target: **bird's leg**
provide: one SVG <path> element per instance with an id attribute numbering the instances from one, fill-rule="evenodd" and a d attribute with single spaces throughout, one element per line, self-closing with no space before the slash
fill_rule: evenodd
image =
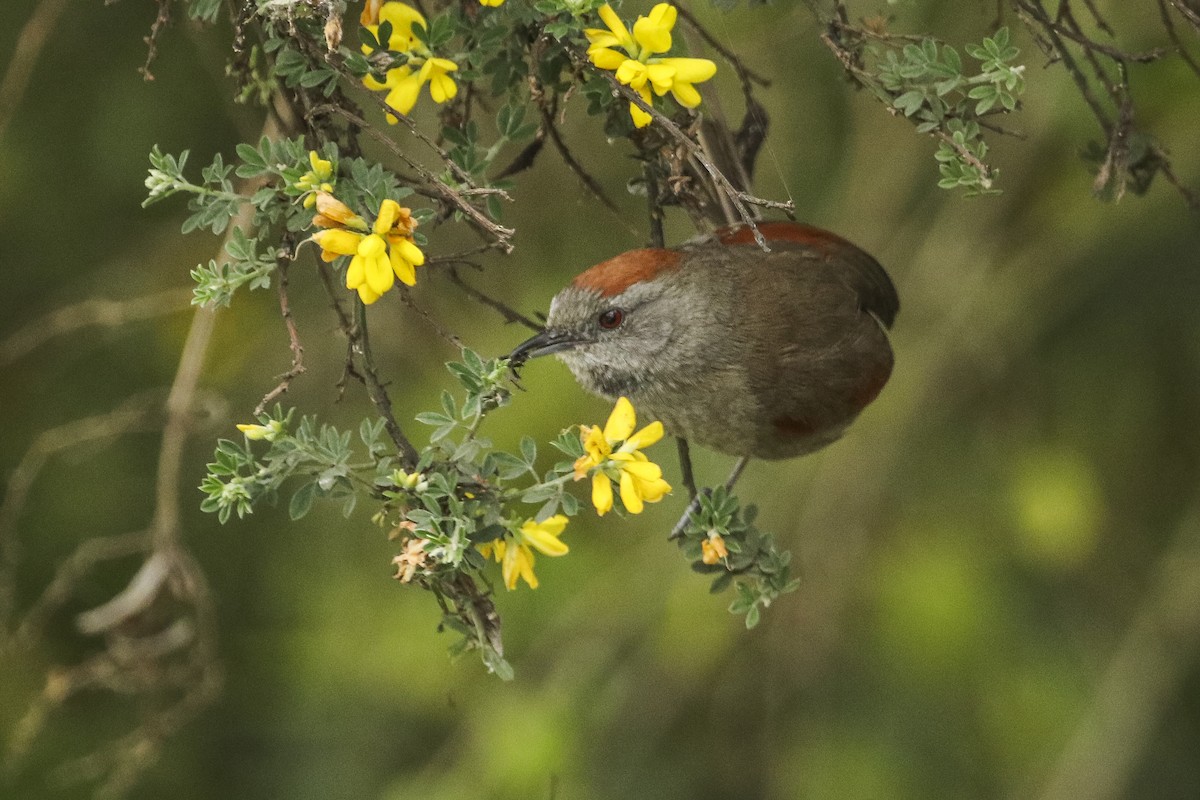
<path id="1" fill-rule="evenodd" d="M 692 515 L 699 510 L 700 502 L 700 492 L 695 492 L 687 507 L 669 535 L 667 540 L 676 540 L 682 536 Z M 737 462 L 725 482 L 724 486 L 727 491 L 731 489 L 740 477 L 750 460 L 750 456 L 742 456 Z M 687 447 L 680 438 L 680 449 L 681 457 L 686 455 Z M 691 477 L 689 469 L 685 476 L 685 481 Z"/>
<path id="2" fill-rule="evenodd" d="M 687 440 L 683 437 L 676 437 L 682 481 L 689 494 L 689 498 L 694 501 L 698 493 L 694 478 L 690 456 L 689 446 Z"/>

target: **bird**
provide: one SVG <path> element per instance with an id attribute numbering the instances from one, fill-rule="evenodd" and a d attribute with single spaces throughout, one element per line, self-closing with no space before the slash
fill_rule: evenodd
<path id="1" fill-rule="evenodd" d="M 612 401 L 625 396 L 641 414 L 660 420 L 667 432 L 681 439 L 739 458 L 786 459 L 813 453 L 840 438 L 859 413 L 879 395 L 893 372 L 894 358 L 888 335 L 900 308 L 895 286 L 882 266 L 862 249 L 834 233 L 800 222 L 777 221 L 724 227 L 673 248 L 636 248 L 588 268 L 552 298 L 544 329 L 516 347 L 509 358 L 515 368 L 536 357 L 555 354 L 586 390 Z M 755 226 L 769 249 L 765 251 L 756 241 Z"/>

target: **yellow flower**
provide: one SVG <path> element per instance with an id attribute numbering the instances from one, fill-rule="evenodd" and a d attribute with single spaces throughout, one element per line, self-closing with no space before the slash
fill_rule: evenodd
<path id="1" fill-rule="evenodd" d="M 484 6 L 493 7 L 498 7 L 502 5 L 506 0 L 479 0 L 480 4 Z"/>
<path id="2" fill-rule="evenodd" d="M 506 588 L 511 591 L 516 588 L 519 580 L 523 579 L 534 590 L 540 585 L 533 569 L 535 561 L 534 549 L 548 556 L 555 557 L 567 554 L 570 548 L 559 539 L 569 519 L 560 513 L 539 523 L 529 519 L 513 534 L 511 542 L 501 538 L 476 546 L 485 557 L 491 557 L 501 564 L 502 574 Z"/>
<path id="3" fill-rule="evenodd" d="M 257 441 L 264 440 L 272 443 L 284 430 L 284 426 L 282 422 L 278 420 L 270 420 L 266 425 L 252 424 L 236 424 L 237 429 L 242 432 L 248 440 Z"/>
<path id="4" fill-rule="evenodd" d="M 373 303 L 394 285 L 396 279 L 410 286 L 415 284 L 415 267 L 424 263 L 425 256 L 412 240 L 412 233 L 416 225 L 409 210 L 390 199 L 383 200 L 374 222 L 369 228 L 361 217 L 328 193 L 318 192 L 316 202 L 318 213 L 314 218 L 314 224 L 325 229 L 314 233 L 311 238 L 322 249 L 321 258 L 328 262 L 342 256 L 352 257 L 346 274 L 346 288 L 357 290 L 362 301 L 367 304 Z"/>
<path id="5" fill-rule="evenodd" d="M 710 532 L 707 538 L 701 542 L 702 558 L 702 562 L 707 565 L 713 565 L 728 557 L 728 550 L 725 545 L 723 537 L 715 532 Z"/>
<path id="6" fill-rule="evenodd" d="M 636 425 L 636 413 L 628 398 L 620 397 L 602 430 L 599 426 L 581 426 L 581 437 L 585 452 L 574 464 L 575 480 L 582 480 L 590 471 L 592 475 L 592 503 L 601 517 L 613 507 L 612 481 L 618 482 L 622 502 L 627 511 L 634 514 L 641 513 L 645 503 L 656 502 L 671 491 L 671 487 L 662 477 L 662 470 L 640 451 L 660 440 L 664 433 L 661 422 L 656 421 L 634 433 Z"/>
<path id="7" fill-rule="evenodd" d="M 588 57 L 597 68 L 616 72 L 617 80 L 635 90 L 648 105 L 652 102 L 651 91 L 659 97 L 671 92 L 676 101 L 684 107 L 695 108 L 700 102 L 700 96 L 693 84 L 707 80 L 715 74 L 716 64 L 708 59 L 688 58 L 660 58 L 660 54 L 669 51 L 672 45 L 672 31 L 677 19 L 677 9 L 668 3 L 658 3 L 647 16 L 641 16 L 634 22 L 632 35 L 609 5 L 599 8 L 599 14 L 608 29 L 586 29 L 585 34 L 589 40 Z M 645 127 L 653 118 L 631 101 L 630 113 L 636 127 Z"/>
<path id="8" fill-rule="evenodd" d="M 333 191 L 332 176 L 332 161 L 321 159 L 316 150 L 309 152 L 310 171 L 301 176 L 294 185 L 304 196 L 304 208 L 312 208 L 315 204 L 318 191 L 328 193 Z"/>
<path id="9" fill-rule="evenodd" d="M 408 52 L 423 46 L 413 31 L 414 25 L 428 30 L 427 23 L 423 15 L 415 8 L 402 2 L 385 2 L 374 11 L 375 23 L 364 25 L 374 36 L 378 37 L 379 24 L 385 22 L 391 25 L 391 33 L 386 44 L 387 49 L 398 52 Z M 373 5 L 369 0 L 362 17 L 367 18 L 368 9 Z M 363 50 L 366 54 L 370 50 L 364 46 Z"/>
<path id="10" fill-rule="evenodd" d="M 368 74 L 363 80 L 364 84 L 371 91 L 388 91 L 385 100 L 390 108 L 401 114 L 407 114 L 415 107 L 421 88 L 427 81 L 430 85 L 430 94 L 434 101 L 441 104 L 457 95 L 457 85 L 448 73 L 458 69 L 458 65 L 452 60 L 436 57 L 414 33 L 414 25 L 427 30 L 426 20 L 417 9 L 401 2 L 386 2 L 380 7 L 376 17 L 378 21 L 392 24 L 392 32 L 386 44 L 387 49 L 406 55 L 406 63 L 387 70 L 384 80 L 380 81 Z M 366 24 L 367 12 L 365 7 L 363 17 L 365 27 L 378 37 L 379 24 Z M 397 124 L 398 118 L 389 112 L 387 118 L 388 124 Z M 364 46 L 364 54 L 371 50 Z"/>

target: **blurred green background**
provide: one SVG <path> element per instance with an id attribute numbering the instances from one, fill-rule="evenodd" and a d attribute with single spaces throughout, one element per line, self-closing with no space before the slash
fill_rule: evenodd
<path id="1" fill-rule="evenodd" d="M 276 508 L 224 526 L 198 511 L 198 484 L 216 436 L 229 436 L 290 361 L 273 291 L 242 295 L 222 314 L 201 384 L 223 403 L 221 417 L 191 438 L 185 462 L 186 538 L 213 584 L 226 684 L 220 699 L 172 739 L 132 798 L 814 798 L 1200 798 L 1200 302 L 1200 226 L 1168 184 L 1111 205 L 1095 201 L 1078 152 L 1097 131 L 1066 74 L 1045 63 L 1015 19 L 1030 85 L 1014 124 L 1029 136 L 996 144 L 1002 196 L 968 199 L 937 189 L 932 143 L 848 85 L 799 2 L 721 12 L 695 7 L 774 86 L 762 95 L 774 124 L 756 183 L 759 195 L 795 198 L 799 217 L 853 239 L 889 268 L 902 294 L 893 382 L 842 442 L 799 462 L 751 465 L 740 494 L 761 506 L 760 524 L 793 550 L 802 585 L 748 634 L 664 537 L 683 505 L 678 494 L 627 521 L 583 515 L 567 530 L 570 557 L 538 562 L 543 587 L 498 596 L 516 682 L 502 685 L 471 658 L 449 664 L 432 599 L 389 578 L 394 550 L 361 510 L 349 520 L 323 506 L 297 525 Z M 194 166 L 258 133 L 259 112 L 231 104 L 221 34 L 177 23 L 165 33 L 153 83 L 139 77 L 152 3 L 69 3 L 0 139 L 1 344 L 55 310 L 93 297 L 124 299 L 181 286 L 177 313 L 53 338 L 0 366 L 0 474 L 7 478 L 40 432 L 169 387 L 188 322 L 188 270 L 214 256 L 214 236 L 178 236 L 183 200 L 140 209 L 148 149 L 192 150 Z M 545 308 L 554 291 L 581 268 L 646 240 L 643 201 L 622 192 L 637 165 L 574 103 L 567 130 L 579 157 L 625 205 L 619 216 L 594 203 L 551 151 L 521 178 L 505 220 L 519 229 L 516 252 L 467 277 L 526 312 Z M 142 529 L 149 523 L 159 436 L 151 431 L 72 448 L 46 464 L 19 520 L 18 609 L 32 603 L 61 561 L 86 537 Z M 51 715 L 28 756 L 4 773 L 4 798 L 87 797 L 91 785 L 65 782 L 54 767 L 129 730 L 136 701 L 98 692 L 82 694 Z M 368 405 L 355 385 L 337 402 L 344 347 L 308 261 L 293 269 L 292 298 L 309 368 L 286 399 L 330 422 L 358 420 Z M 436 404 L 453 350 L 393 297 L 371 308 L 373 334 L 402 419 Z M 6 738 L 43 686 L 48 668 L 93 651 L 72 629 L 71 614 L 104 601 L 128 579 L 135 560 L 88 577 L 36 650 L 0 659 L 0 730 Z M 1137 120 L 1170 151 L 1181 180 L 1200 188 L 1200 81 L 1176 58 L 1134 70 Z M 490 419 L 488 434 L 508 445 L 525 432 L 544 442 L 572 423 L 602 421 L 608 405 L 580 392 L 563 366 L 548 360 L 525 370 L 526 393 Z M 523 337 L 435 274 L 424 272 L 415 297 L 481 353 L 501 354 Z M 995 2 L 856 3 L 855 12 L 897 11 L 896 30 L 931 30 L 956 45 L 987 34 Z M 1153 3 L 1107 1 L 1132 49 L 1161 45 Z M 0 8 L 0 65 L 7 65 L 35 0 L 7 0 Z M 474 240 L 447 227 L 433 232 L 431 251 L 455 252 Z M 730 460 L 700 453 L 696 468 L 708 483 L 723 477 Z M 677 477 L 673 448 L 666 441 L 651 452 Z M 669 239 L 691 236 L 685 218 L 668 217 Z M 719 87 L 732 99 L 737 87 L 726 69 Z"/>

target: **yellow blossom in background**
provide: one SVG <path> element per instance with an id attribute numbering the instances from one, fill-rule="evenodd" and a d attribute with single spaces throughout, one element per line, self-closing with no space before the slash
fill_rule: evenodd
<path id="1" fill-rule="evenodd" d="M 669 91 L 680 105 L 693 109 L 702 101 L 694 85 L 709 79 L 716 73 L 716 64 L 710 60 L 698 58 L 664 58 L 658 56 L 670 50 L 672 43 L 672 31 L 677 19 L 677 8 L 667 3 L 658 3 L 647 16 L 638 16 L 631 33 L 608 3 L 597 11 L 608 29 L 588 29 L 584 31 L 590 43 L 588 55 L 593 64 L 601 69 L 615 72 L 617 80 L 635 90 L 648 105 L 652 102 L 652 94 L 663 96 Z M 646 127 L 653 118 L 631 101 L 630 113 L 636 127 Z"/>
<path id="2" fill-rule="evenodd" d="M 297 180 L 295 187 L 301 191 L 304 197 L 304 208 L 312 208 L 315 204 L 317 191 L 328 193 L 333 192 L 332 176 L 333 178 L 332 161 L 321 159 L 317 151 L 310 151 L 309 158 L 311 169 Z"/>
<path id="3" fill-rule="evenodd" d="M 357 290 L 363 303 L 372 304 L 394 285 L 396 279 L 410 286 L 415 284 L 415 267 L 424 263 L 425 256 L 411 239 L 417 222 L 412 219 L 410 210 L 389 199 L 382 200 L 376 220 L 370 226 L 343 203 L 327 193 L 318 191 L 316 197 L 317 214 L 314 218 L 314 224 L 325 229 L 313 234 L 312 239 L 322 250 L 321 257 L 328 262 L 342 256 L 352 257 L 346 274 L 346 288 Z"/>
<path id="4" fill-rule="evenodd" d="M 710 532 L 707 538 L 701 542 L 702 562 L 708 565 L 713 565 L 728 557 L 728 551 L 723 538 L 715 532 Z"/>
<path id="5" fill-rule="evenodd" d="M 592 502 L 599 515 L 605 515 L 613 506 L 612 481 L 618 482 L 621 499 L 627 511 L 634 514 L 641 513 L 645 503 L 656 502 L 671 491 L 671 487 L 662 477 L 662 469 L 650 461 L 641 450 L 660 440 L 664 433 L 661 422 L 656 421 L 634 433 L 636 425 L 636 413 L 629 399 L 620 397 L 602 430 L 599 426 L 581 426 L 581 438 L 585 453 L 574 464 L 575 480 L 582 480 L 590 471 L 592 475 Z"/>
<path id="6" fill-rule="evenodd" d="M 480 4 L 484 6 L 491 7 L 498 7 L 502 5 L 506 0 L 479 0 Z"/>
<path id="7" fill-rule="evenodd" d="M 533 589 L 538 588 L 539 582 L 533 570 L 535 559 L 533 549 L 553 558 L 569 553 L 569 547 L 559 539 L 569 519 L 560 513 L 540 522 L 528 520 L 512 535 L 512 542 L 502 538 L 476 546 L 480 553 L 501 563 L 502 575 L 507 590 L 514 590 L 522 578 Z"/>
<path id="8" fill-rule="evenodd" d="M 436 57 L 414 33 L 414 25 L 427 30 L 427 21 L 417 9 L 401 2 L 387 2 L 380 5 L 372 23 L 367 25 L 368 7 L 364 8 L 362 19 L 366 28 L 378 38 L 380 24 L 387 21 L 393 28 L 386 44 L 387 49 L 405 54 L 407 63 L 387 70 L 383 82 L 368 74 L 363 80 L 364 86 L 373 91 L 387 91 L 386 100 L 389 107 L 402 114 L 408 114 L 416 104 L 422 86 L 429 82 L 431 99 L 440 104 L 456 96 L 458 88 L 450 74 L 459 68 L 453 60 Z M 394 124 L 399 120 L 392 114 L 387 114 L 388 124 Z M 364 54 L 371 50 L 364 46 Z"/>
<path id="9" fill-rule="evenodd" d="M 237 429 L 243 433 L 248 440 L 257 441 L 265 440 L 272 443 L 284 430 L 283 422 L 278 420 L 270 420 L 266 425 L 256 424 L 236 424 Z"/>

